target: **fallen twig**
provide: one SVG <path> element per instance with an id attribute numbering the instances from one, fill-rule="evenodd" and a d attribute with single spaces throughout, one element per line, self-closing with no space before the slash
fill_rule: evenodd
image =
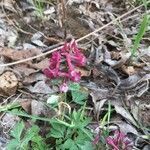
<path id="1" fill-rule="evenodd" d="M 122 19 L 123 18 L 128 15 L 140 8 L 144 6 L 144 4 L 139 5 L 141 6 L 136 7 L 133 9 L 127 12 L 122 15 L 111 21 L 107 24 L 103 26 L 88 34 L 76 40 L 78 42 L 82 41 L 83 40 L 92 35 L 93 35 L 98 32 L 109 26 L 115 22 Z M 42 57 L 49 54 L 62 48 L 64 46 L 60 46 L 44 53 L 31 57 L 21 60 L 10 63 L 5 64 L 1 64 L 0 67 L 12 66 L 13 65 L 26 62 L 29 61 L 30 61 L 37 58 Z M 150 3 L 150 1 L 146 2 L 149 3 Z"/>

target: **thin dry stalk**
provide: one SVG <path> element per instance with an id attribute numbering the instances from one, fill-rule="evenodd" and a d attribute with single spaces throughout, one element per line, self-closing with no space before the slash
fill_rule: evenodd
<path id="1" fill-rule="evenodd" d="M 78 42 L 79 42 L 89 37 L 89 36 L 93 35 L 102 30 L 106 28 L 111 25 L 117 21 L 122 19 L 133 12 L 144 6 L 142 3 L 140 6 L 136 7 L 135 8 L 120 16 L 111 21 L 107 24 L 88 34 L 76 40 Z M 17 64 L 22 63 L 33 60 L 34 59 L 39 58 L 52 53 L 55 51 L 56 51 L 62 48 L 64 46 L 60 46 L 56 48 L 55 48 L 50 51 L 48 51 L 44 53 L 31 57 L 30 57 L 26 59 L 21 60 L 10 63 L 0 65 L 0 67 L 12 66 L 13 65 Z"/>

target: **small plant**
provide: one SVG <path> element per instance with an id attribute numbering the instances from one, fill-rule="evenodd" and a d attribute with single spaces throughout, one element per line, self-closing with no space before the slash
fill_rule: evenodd
<path id="1" fill-rule="evenodd" d="M 105 140 L 109 135 L 109 129 L 107 128 L 109 125 L 111 116 L 111 112 L 113 111 L 111 107 L 111 103 L 109 101 L 108 106 L 108 110 L 102 119 L 99 124 L 101 125 L 98 125 L 99 129 L 99 131 L 96 135 L 93 141 L 93 144 L 97 146 L 98 149 L 103 149 L 99 147 L 103 146 L 106 146 L 106 140 Z"/>
<path id="2" fill-rule="evenodd" d="M 44 4 L 42 0 L 33 0 L 33 4 L 35 8 L 35 14 L 38 16 L 36 17 L 43 18 L 44 7 L 43 3 Z"/>
<path id="3" fill-rule="evenodd" d="M 107 144 L 113 149 L 111 150 L 132 150 L 133 146 L 133 144 L 131 140 L 127 137 L 128 136 L 124 134 L 124 133 L 117 130 L 113 133 L 113 136 L 111 136 L 107 137 L 106 142 L 107 140 Z"/>
<path id="4" fill-rule="evenodd" d="M 136 36 L 135 37 L 134 43 L 132 48 L 131 51 L 131 55 L 132 57 L 135 56 L 136 53 L 139 46 L 140 42 L 142 39 L 146 31 L 149 24 L 150 24 L 148 12 L 147 14 L 147 6 L 149 2 L 150 4 L 150 1 L 146 2 L 146 0 L 142 0 L 143 3 L 145 7 L 146 12 L 143 17 L 139 30 Z"/>
<path id="5" fill-rule="evenodd" d="M 35 125 L 30 128 L 27 130 L 25 130 L 25 126 L 23 122 L 23 121 L 19 122 L 15 125 L 15 126 L 13 130 L 12 130 L 10 134 L 13 138 L 14 139 L 11 139 L 7 146 L 7 150 L 28 150 L 32 147 L 33 150 L 45 150 L 46 146 L 45 143 L 44 143 L 42 138 L 39 134 L 39 130 L 40 130 L 38 126 Z"/>
<path id="6" fill-rule="evenodd" d="M 80 109 L 81 110 L 76 111 L 74 110 L 66 119 L 62 120 L 56 118 L 50 121 L 52 127 L 50 132 L 49 137 L 53 137 L 55 140 L 55 145 L 54 147 L 59 150 L 61 149 L 76 150 L 84 150 L 82 149 L 92 150 L 92 141 L 93 137 L 91 132 L 88 128 L 87 130 L 87 126 L 91 121 L 89 118 L 85 117 L 84 112 L 84 111 Z"/>
<path id="7" fill-rule="evenodd" d="M 63 79 L 63 83 L 60 87 L 60 91 L 65 92 L 67 92 L 69 88 L 67 84 L 68 80 L 69 81 L 79 82 L 81 78 L 81 73 L 78 71 L 76 71 L 76 67 L 79 66 L 84 66 L 86 62 L 86 58 L 82 52 L 78 49 L 77 44 L 74 39 L 69 43 L 65 43 L 63 48 L 60 50 L 52 53 L 52 57 L 50 59 L 50 64 L 49 68 L 44 69 L 44 73 L 47 77 L 52 79 L 55 78 L 61 78 Z"/>
<path id="8" fill-rule="evenodd" d="M 78 104 L 82 105 L 86 102 L 85 101 L 88 97 L 88 91 L 83 88 L 77 83 L 73 83 L 69 85 L 69 90 L 71 91 L 72 101 Z"/>
<path id="9" fill-rule="evenodd" d="M 140 42 L 142 39 L 142 38 L 146 31 L 148 26 L 148 16 L 146 13 L 146 16 L 145 14 L 141 23 L 140 28 L 138 32 L 138 33 L 135 38 L 133 47 L 131 51 L 132 58 L 134 56 L 135 56 L 137 50 L 139 46 Z"/>

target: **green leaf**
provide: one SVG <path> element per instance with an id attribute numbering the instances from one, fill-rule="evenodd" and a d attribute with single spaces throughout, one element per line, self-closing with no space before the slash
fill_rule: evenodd
<path id="1" fill-rule="evenodd" d="M 10 134 L 12 136 L 18 140 L 19 142 L 21 139 L 21 135 L 24 128 L 24 124 L 22 120 L 21 122 L 18 122 L 13 129 Z"/>
<path id="2" fill-rule="evenodd" d="M 75 145 L 74 141 L 73 140 L 69 138 L 70 139 L 67 139 L 63 145 L 64 150 L 65 149 L 69 149 L 74 145 Z"/>
<path id="3" fill-rule="evenodd" d="M 79 84 L 77 83 L 71 83 L 69 86 L 70 91 L 71 89 L 72 100 L 76 103 L 82 105 L 84 104 L 84 102 L 88 97 L 88 93 L 85 89 L 81 88 Z"/>
<path id="4" fill-rule="evenodd" d="M 16 103 L 11 103 L 6 105 L 0 106 L 0 112 L 7 111 L 11 109 L 17 108 L 21 106 L 18 102 L 14 102 Z"/>
<path id="5" fill-rule="evenodd" d="M 71 83 L 69 86 L 69 90 L 72 90 L 70 91 L 75 90 L 79 90 L 80 89 L 80 85 L 77 83 Z"/>
<path id="6" fill-rule="evenodd" d="M 32 139 L 32 144 L 33 150 L 43 150 L 47 149 L 47 146 L 44 142 L 42 137 L 38 135 L 36 137 L 35 135 Z"/>
<path id="7" fill-rule="evenodd" d="M 50 119 L 48 118 L 41 117 L 33 115 L 30 115 L 25 112 L 22 111 L 17 109 L 14 109 L 10 111 L 5 111 L 11 114 L 24 117 L 31 118 L 31 119 L 45 121 L 50 122 Z"/>
<path id="8" fill-rule="evenodd" d="M 78 112 L 74 110 L 72 114 L 72 117 L 71 118 L 74 123 L 77 129 L 78 128 L 83 128 L 87 126 L 91 121 L 91 119 L 86 117 L 86 118 L 82 116 L 82 111 L 80 110 L 78 110 Z"/>
<path id="9" fill-rule="evenodd" d="M 59 124 L 57 120 L 53 119 L 52 121 L 51 119 L 51 124 L 52 128 L 51 129 L 50 136 L 56 138 L 60 138 L 64 137 L 64 135 L 66 128 L 64 125 L 60 124 Z"/>
<path id="10" fill-rule="evenodd" d="M 78 144 L 79 150 L 94 150 L 92 143 L 88 141 L 87 141 L 83 144 Z"/>
<path id="11" fill-rule="evenodd" d="M 84 91 L 79 90 L 77 91 L 71 91 L 73 101 L 78 104 L 83 105 L 84 104 L 86 99 L 88 98 L 88 93 Z"/>
<path id="12" fill-rule="evenodd" d="M 7 150 L 17 150 L 18 146 L 19 148 L 20 143 L 17 141 L 19 140 L 13 139 L 7 144 L 6 148 L 7 146 Z"/>
<path id="13" fill-rule="evenodd" d="M 64 136 L 65 135 L 60 132 L 52 128 L 50 134 L 51 137 L 58 138 L 63 138 Z"/>
<path id="14" fill-rule="evenodd" d="M 87 137 L 88 138 L 91 140 L 93 140 L 93 138 L 92 133 L 88 130 L 84 128 L 82 129 L 81 129 L 85 134 Z"/>
<path id="15" fill-rule="evenodd" d="M 35 125 L 31 127 L 26 133 L 23 139 L 22 140 L 22 144 L 20 145 L 24 145 L 22 146 L 27 145 L 28 145 L 29 141 L 32 141 L 32 139 L 34 136 L 38 136 L 39 128 L 39 127 Z"/>
<path id="16" fill-rule="evenodd" d="M 56 95 L 52 95 L 47 99 L 47 103 L 51 105 L 58 104 L 59 98 L 60 100 L 60 96 Z"/>
<path id="17" fill-rule="evenodd" d="M 148 23 L 149 25 L 148 20 L 148 16 L 146 13 L 143 18 L 142 23 L 141 22 L 140 28 L 137 35 L 136 35 L 133 47 L 131 51 L 131 56 L 134 56 L 136 52 L 138 47 L 139 47 L 140 41 L 141 41 L 143 36 L 145 33 L 147 29 Z"/>

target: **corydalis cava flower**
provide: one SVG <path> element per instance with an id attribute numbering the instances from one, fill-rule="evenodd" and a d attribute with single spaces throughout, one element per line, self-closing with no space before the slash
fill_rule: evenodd
<path id="1" fill-rule="evenodd" d="M 74 39 L 69 43 L 65 43 L 62 49 L 59 50 L 55 52 L 53 52 L 49 62 L 50 63 L 49 68 L 44 69 L 43 71 L 45 75 L 49 78 L 61 78 L 66 82 L 70 80 L 76 82 L 80 81 L 81 77 L 81 73 L 75 70 L 76 68 L 77 67 L 84 66 L 86 62 L 86 58 L 82 52 L 78 49 L 77 44 Z M 66 83 L 63 83 L 63 85 L 60 86 L 60 90 L 65 93 L 67 88 Z M 64 84 L 66 84 L 65 85 L 65 88 L 64 88 Z M 62 65 L 63 63 L 63 67 Z"/>
<path id="2" fill-rule="evenodd" d="M 127 137 L 128 136 L 124 134 L 124 133 L 117 130 L 116 130 L 113 135 L 114 136 L 111 136 L 107 137 L 106 141 L 108 145 L 113 149 L 111 150 L 131 150 L 133 146 L 133 144 L 131 140 Z"/>

